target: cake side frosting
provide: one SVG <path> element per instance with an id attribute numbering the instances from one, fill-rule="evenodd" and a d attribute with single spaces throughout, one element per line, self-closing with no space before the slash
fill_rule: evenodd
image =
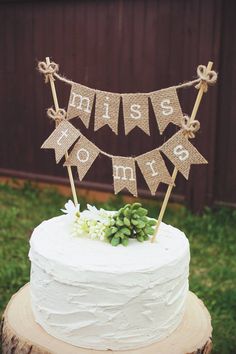
<path id="1" fill-rule="evenodd" d="M 32 306 L 36 321 L 50 334 L 60 339 L 77 346 L 102 350 L 106 349 L 123 350 L 145 346 L 168 336 L 179 324 L 183 316 L 188 288 L 189 261 L 190 257 L 188 240 L 182 232 L 172 227 L 162 223 L 156 243 L 145 242 L 141 243 L 131 241 L 128 247 L 119 246 L 114 248 L 110 244 L 85 238 L 77 238 L 70 235 L 70 224 L 66 216 L 61 216 L 44 222 L 35 229 L 32 235 L 30 243 L 31 277 L 30 281 Z"/>

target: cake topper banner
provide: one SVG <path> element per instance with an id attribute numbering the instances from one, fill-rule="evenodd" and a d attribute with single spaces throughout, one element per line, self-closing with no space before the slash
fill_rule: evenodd
<path id="1" fill-rule="evenodd" d="M 52 62 L 48 64 L 44 62 L 39 62 L 38 67 L 39 71 L 45 75 L 45 82 L 48 82 L 49 77 L 58 79 L 66 83 L 71 85 L 71 89 L 67 111 L 67 120 L 77 117 L 82 121 L 84 125 L 88 128 L 93 107 L 95 105 L 95 124 L 94 129 L 95 131 L 101 128 L 105 125 L 109 126 L 115 134 L 118 134 L 118 125 L 120 104 L 122 101 L 125 131 L 126 135 L 136 127 L 138 127 L 150 136 L 149 117 L 149 97 L 153 108 L 161 135 L 170 122 L 181 127 L 181 119 L 183 115 L 177 93 L 177 89 L 185 87 L 189 87 L 195 85 L 198 89 L 201 82 L 204 82 L 204 89 L 216 82 L 217 74 L 213 71 L 206 71 L 205 65 L 199 65 L 197 72 L 198 78 L 180 85 L 173 86 L 168 88 L 147 93 L 135 93 L 126 94 L 112 93 L 90 88 L 65 78 L 58 74 L 59 66 Z"/>
<path id="2" fill-rule="evenodd" d="M 140 169 L 153 196 L 160 182 L 168 185 L 158 218 L 155 233 L 151 241 L 154 242 L 166 209 L 178 171 L 188 180 L 191 164 L 206 164 L 206 160 L 190 142 L 200 127 L 200 123 L 196 117 L 203 95 L 208 90 L 208 86 L 217 82 L 217 73 L 212 70 L 213 62 L 209 61 L 207 66 L 199 65 L 197 69 L 198 78 L 183 84 L 152 92 L 146 93 L 125 94 L 113 93 L 92 89 L 67 79 L 59 74 L 59 66 L 46 57 L 46 62 L 38 62 L 38 70 L 45 75 L 45 82 L 50 84 L 55 108 L 48 109 L 48 115 L 56 121 L 56 129 L 44 143 L 41 148 L 51 148 L 55 150 L 56 163 L 58 163 L 64 154 L 66 160 L 64 164 L 67 168 L 72 192 L 75 204 L 78 204 L 71 166 L 77 166 L 79 179 L 82 180 L 100 153 L 111 158 L 115 193 L 125 188 L 137 197 L 136 162 Z M 73 118 L 79 117 L 88 129 L 92 111 L 95 107 L 95 118 L 94 131 L 98 130 L 105 125 L 109 126 L 114 133 L 118 134 L 119 107 L 123 107 L 125 132 L 126 135 L 137 126 L 150 136 L 149 117 L 149 100 L 152 105 L 161 135 L 170 122 L 180 127 L 180 130 L 160 147 L 135 157 L 114 156 L 101 150 L 89 140 L 68 121 Z M 190 117 L 183 115 L 176 89 L 193 86 L 199 91 Z M 71 89 L 67 112 L 59 108 L 58 100 L 54 82 L 56 78 L 70 85 Z M 175 166 L 171 177 L 166 167 L 162 154 L 166 156 Z M 69 155 L 67 149 L 71 149 Z"/>

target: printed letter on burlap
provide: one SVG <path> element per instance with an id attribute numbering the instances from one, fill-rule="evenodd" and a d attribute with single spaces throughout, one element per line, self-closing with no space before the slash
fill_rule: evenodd
<path id="1" fill-rule="evenodd" d="M 144 94 L 123 94 L 122 97 L 123 107 L 124 119 L 125 133 L 126 135 L 133 129 L 137 126 L 143 130 L 146 134 L 150 135 L 149 121 L 148 104 L 148 96 Z"/>
<path id="2" fill-rule="evenodd" d="M 136 160 L 141 171 L 151 192 L 152 195 L 155 195 L 157 189 L 160 182 L 167 184 L 173 184 L 171 177 L 167 169 L 164 161 L 158 149 L 154 149 L 154 150 L 148 152 L 144 154 L 137 157 Z"/>
<path id="3" fill-rule="evenodd" d="M 118 94 L 109 93 L 101 91 L 97 91 L 96 93 L 95 116 L 95 124 L 94 129 L 95 131 L 107 124 L 112 130 L 115 134 L 118 134 L 118 123 L 119 113 L 120 99 L 120 95 Z"/>
<path id="4" fill-rule="evenodd" d="M 133 158 L 127 157 L 122 157 L 116 156 L 118 157 L 112 157 L 113 172 L 114 186 L 115 194 L 116 194 L 120 191 L 125 188 L 132 194 L 137 197 L 137 184 L 136 177 L 135 162 Z"/>
<path id="5" fill-rule="evenodd" d="M 75 145 L 69 156 L 64 164 L 64 166 L 77 166 L 77 169 L 80 182 L 84 177 L 90 168 L 97 157 L 99 153 L 99 149 L 92 143 L 86 138 L 82 135 L 81 137 Z"/>
<path id="6" fill-rule="evenodd" d="M 79 132 L 72 124 L 65 120 L 65 121 L 61 122 L 43 144 L 41 147 L 43 149 L 54 149 L 55 153 L 56 163 L 58 163 L 61 159 L 65 153 L 69 149 L 79 136 L 80 134 Z"/>
<path id="7" fill-rule="evenodd" d="M 177 93 L 175 88 L 168 88 L 161 90 L 157 91 L 150 94 L 150 97 L 156 118 L 160 133 L 162 134 L 166 127 L 171 122 L 181 127 L 181 120 L 183 116 Z"/>
<path id="8" fill-rule="evenodd" d="M 205 159 L 198 151 L 189 141 L 184 135 L 182 131 L 179 132 L 172 136 L 160 149 L 170 160 L 183 175 L 188 180 L 191 164 L 206 164 L 207 162 Z"/>
<path id="9" fill-rule="evenodd" d="M 69 120 L 75 117 L 79 117 L 87 128 L 88 128 L 94 99 L 95 91 L 85 86 L 75 83 L 72 86 L 68 105 L 67 114 L 67 119 Z"/>

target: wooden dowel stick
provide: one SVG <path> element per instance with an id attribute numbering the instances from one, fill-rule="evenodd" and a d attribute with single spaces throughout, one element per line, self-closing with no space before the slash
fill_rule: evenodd
<path id="1" fill-rule="evenodd" d="M 166 208 L 172 191 L 174 184 L 172 185 L 169 185 L 163 201 L 163 202 L 158 218 L 156 227 L 155 232 L 150 242 L 154 242 L 156 238 L 161 223 L 163 219 Z M 195 103 L 191 114 L 190 121 L 191 123 L 195 118 L 197 113 L 201 102 L 202 96 L 203 98 L 204 88 L 202 84 L 200 88 L 201 89 L 199 89 Z M 173 183 L 174 183 L 177 176 L 178 171 L 176 167 L 175 167 L 172 175 L 172 179 Z M 209 61 L 207 67 L 207 71 L 211 71 L 213 64 L 213 62 Z"/>
<path id="2" fill-rule="evenodd" d="M 74 204 L 77 205 L 78 203 L 78 201 L 75 186 L 72 171 L 71 166 L 67 166 L 67 169 L 70 183 Z M 54 81 L 51 75 L 50 74 L 49 78 L 51 89 L 53 99 L 55 108 L 56 111 L 60 110 L 59 109 L 59 107 L 57 95 Z M 48 57 L 46 57 L 46 63 L 49 64 L 50 64 L 50 58 Z M 68 152 L 66 152 L 65 155 L 65 159 L 69 158 L 68 157 Z"/>

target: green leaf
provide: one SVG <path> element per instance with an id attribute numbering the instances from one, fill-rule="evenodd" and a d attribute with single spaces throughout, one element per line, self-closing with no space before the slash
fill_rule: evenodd
<path id="1" fill-rule="evenodd" d="M 145 227 L 145 223 L 143 221 L 139 220 L 137 226 L 137 228 L 144 228 Z"/>
<path id="2" fill-rule="evenodd" d="M 126 226 L 130 226 L 130 221 L 126 216 L 124 219 L 124 223 Z"/>
<path id="3" fill-rule="evenodd" d="M 136 226 L 138 224 L 138 220 L 135 219 L 131 219 L 131 223 Z"/>
<path id="4" fill-rule="evenodd" d="M 152 235 L 153 235 L 155 231 L 155 229 L 151 227 L 147 226 L 147 228 L 146 226 L 144 230 L 147 234 Z"/>
<path id="5" fill-rule="evenodd" d="M 111 241 L 112 246 L 117 246 L 120 242 L 120 238 L 117 238 L 113 237 Z"/>
<path id="6" fill-rule="evenodd" d="M 146 216 L 148 213 L 147 209 L 141 208 L 140 208 L 135 212 L 140 216 Z"/>
<path id="7" fill-rule="evenodd" d="M 122 244 L 123 246 L 127 246 L 129 242 L 129 239 L 127 237 L 122 240 Z"/>
<path id="8" fill-rule="evenodd" d="M 132 206 L 133 209 L 136 209 L 142 206 L 142 204 L 140 203 L 133 203 Z"/>
<path id="9" fill-rule="evenodd" d="M 121 228 L 120 232 L 126 235 L 131 235 L 131 233 L 130 229 L 126 228 L 128 227 L 124 227 L 122 228 Z"/>
<path id="10" fill-rule="evenodd" d="M 144 241 L 144 237 L 142 236 L 138 236 L 137 239 L 139 242 L 143 242 Z"/>
<path id="11" fill-rule="evenodd" d="M 126 217 L 130 217 L 131 215 L 131 210 L 127 208 L 126 210 L 125 208 L 124 214 Z"/>
<path id="12" fill-rule="evenodd" d="M 116 223 L 117 226 L 123 226 L 124 224 L 124 222 L 119 218 L 117 218 Z"/>
<path id="13" fill-rule="evenodd" d="M 105 236 L 108 237 L 111 235 L 112 235 L 112 232 L 111 228 L 107 228 L 105 232 Z"/>
<path id="14" fill-rule="evenodd" d="M 155 226 L 157 222 L 155 222 L 157 221 L 152 219 L 150 220 L 149 218 L 148 222 L 148 226 Z"/>
<path id="15" fill-rule="evenodd" d="M 112 227 L 110 228 L 112 229 L 110 229 L 112 233 L 112 234 L 117 232 L 118 228 L 114 226 Z"/>
<path id="16" fill-rule="evenodd" d="M 119 239 L 122 235 L 120 231 L 119 231 L 114 234 L 114 238 L 115 238 Z"/>

